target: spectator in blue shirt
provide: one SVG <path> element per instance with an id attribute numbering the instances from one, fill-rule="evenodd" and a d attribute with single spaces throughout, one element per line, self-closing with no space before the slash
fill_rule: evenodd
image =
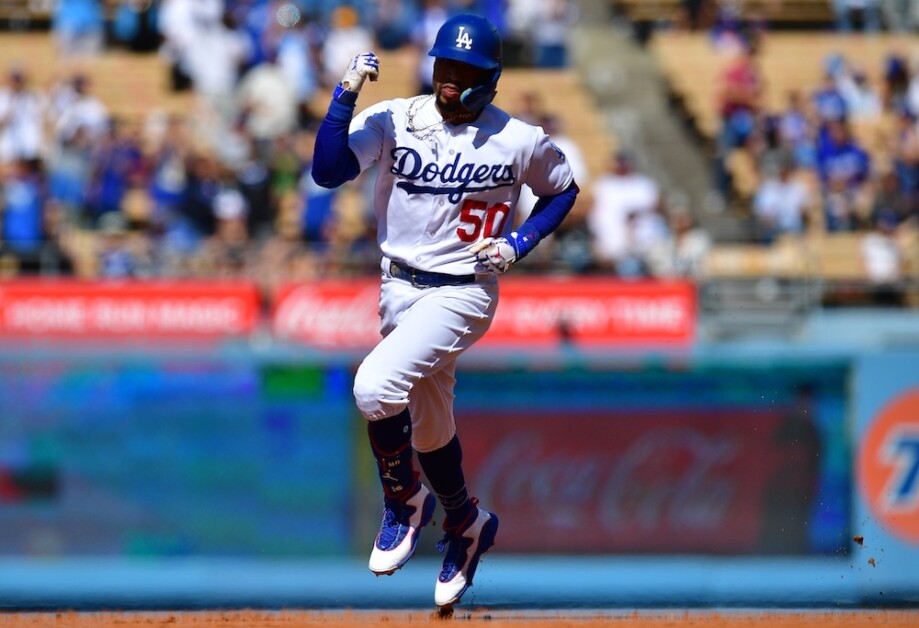
<path id="1" fill-rule="evenodd" d="M 859 203 L 865 202 L 864 185 L 868 180 L 871 170 L 871 160 L 867 152 L 856 142 L 846 121 L 834 121 L 827 125 L 825 136 L 818 142 L 817 155 L 817 169 L 821 184 L 826 228 L 830 231 L 847 231 L 856 229 L 858 225 Z"/>
<path id="2" fill-rule="evenodd" d="M 878 0 L 832 0 L 831 4 L 835 17 L 837 32 L 848 33 L 855 31 L 859 26 L 865 33 L 877 33 L 881 27 L 881 12 Z"/>
<path id="3" fill-rule="evenodd" d="M 100 0 L 60 0 L 55 4 L 55 8 L 52 18 L 52 29 L 58 48 L 59 53 L 64 57 L 76 55 L 91 55 L 100 53 L 104 46 L 105 26 L 105 15 Z"/>
<path id="4" fill-rule="evenodd" d="M 98 229 L 100 241 L 100 248 L 98 254 L 98 272 L 101 277 L 111 279 L 123 279 L 136 276 L 138 267 L 137 260 L 127 244 L 128 229 L 125 217 L 119 212 L 109 212 L 101 217 Z"/>
<path id="5" fill-rule="evenodd" d="M 908 105 L 908 96 L 911 74 L 908 61 L 901 55 L 897 53 L 893 53 L 886 57 L 881 86 L 881 96 L 884 109 L 889 112 L 897 112 L 903 107 Z"/>
<path id="6" fill-rule="evenodd" d="M 120 211 L 124 196 L 128 188 L 141 182 L 145 167 L 143 154 L 136 131 L 133 126 L 112 117 L 108 132 L 92 158 L 92 166 L 87 199 L 91 218 L 95 223 L 103 214 Z"/>
<path id="7" fill-rule="evenodd" d="M 0 227 L 2 227 L 2 248 L 19 259 L 21 268 L 25 270 L 33 265 L 37 268 L 40 251 L 44 239 L 43 194 L 42 183 L 35 162 L 19 158 L 11 164 L 6 175 L 2 181 L 2 209 L 0 209 Z"/>
<path id="8" fill-rule="evenodd" d="M 811 168 L 815 165 L 815 153 L 814 138 L 816 130 L 809 112 L 806 106 L 804 97 L 800 91 L 792 90 L 788 92 L 786 108 L 778 114 L 776 131 L 781 145 L 792 153 L 796 167 Z"/>
<path id="9" fill-rule="evenodd" d="M 846 119 L 848 115 L 848 109 L 846 101 L 837 85 L 834 75 L 826 74 L 823 83 L 812 96 L 812 104 L 819 125 L 823 126 L 830 122 Z"/>
<path id="10" fill-rule="evenodd" d="M 819 143 L 817 153 L 818 171 L 821 181 L 824 185 L 828 184 L 831 180 L 844 181 L 848 189 L 852 190 L 863 184 L 869 177 L 871 163 L 869 154 L 860 146 L 852 135 L 849 125 L 845 120 L 839 120 L 828 123 L 826 134 Z"/>
<path id="11" fill-rule="evenodd" d="M 892 159 L 893 170 L 900 191 L 914 199 L 919 195 L 919 127 L 917 127 L 917 117 L 907 107 L 902 106 L 897 113 L 895 120 L 895 125 L 891 133 L 890 151 Z"/>

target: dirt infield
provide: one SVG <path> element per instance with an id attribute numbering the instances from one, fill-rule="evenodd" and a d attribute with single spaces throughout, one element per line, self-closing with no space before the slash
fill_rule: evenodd
<path id="1" fill-rule="evenodd" d="M 390 610 L 374 611 L 226 611 L 91 613 L 75 612 L 0 614 L 0 626 L 80 628 L 118 628 L 167 626 L 171 628 L 218 626 L 222 628 L 310 628 L 324 626 L 344 628 L 361 628 L 383 624 L 395 627 L 410 626 L 436 626 L 440 628 L 456 621 L 462 626 L 487 626 L 491 628 L 518 628 L 522 626 L 544 628 L 591 628 L 599 626 L 627 626 L 631 628 L 742 626 L 780 626 L 784 628 L 882 626 L 893 628 L 916 628 L 919 624 L 919 610 L 819 611 L 572 611 L 494 611 L 474 609 L 456 611 L 451 618 L 441 618 L 435 612 Z"/>

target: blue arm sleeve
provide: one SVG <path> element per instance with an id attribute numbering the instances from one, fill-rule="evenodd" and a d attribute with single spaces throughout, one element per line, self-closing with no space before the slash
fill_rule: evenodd
<path id="1" fill-rule="evenodd" d="M 538 200 L 531 214 L 518 230 L 510 234 L 509 240 L 516 250 L 518 260 L 526 256 L 545 237 L 555 231 L 570 211 L 574 205 L 579 189 L 576 183 L 572 183 L 565 191 L 554 196 L 542 197 Z"/>
<path id="2" fill-rule="evenodd" d="M 357 98 L 356 93 L 338 88 L 335 92 L 327 113 L 321 124 L 316 137 L 311 172 L 314 181 L 320 186 L 326 188 L 334 188 L 356 177 L 360 172 L 359 162 L 348 144 L 348 133 Z"/>

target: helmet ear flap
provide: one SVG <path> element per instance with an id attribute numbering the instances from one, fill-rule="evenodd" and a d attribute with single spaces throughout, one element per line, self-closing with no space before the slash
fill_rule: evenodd
<path id="1" fill-rule="evenodd" d="M 466 89 L 460 96 L 460 101 L 467 110 L 472 111 L 477 111 L 483 108 L 491 102 L 497 93 L 492 84 L 486 84 L 471 88 Z"/>
<path id="2" fill-rule="evenodd" d="M 478 86 L 464 90 L 460 97 L 460 101 L 467 110 L 472 111 L 477 111 L 483 108 L 492 102 L 497 93 L 496 86 L 501 73 L 500 67 L 495 70 L 492 79 L 488 82 Z"/>

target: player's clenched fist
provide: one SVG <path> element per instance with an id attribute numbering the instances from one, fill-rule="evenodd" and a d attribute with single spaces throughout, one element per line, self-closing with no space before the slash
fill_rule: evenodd
<path id="1" fill-rule="evenodd" d="M 517 252 L 512 243 L 504 237 L 494 238 L 488 237 L 470 247 L 470 251 L 485 270 L 494 274 L 502 274 L 509 270 L 517 258 Z"/>
<path id="2" fill-rule="evenodd" d="M 372 81 L 376 81 L 379 74 L 379 58 L 372 52 L 366 52 L 357 55 L 351 60 L 342 80 L 340 85 L 345 89 L 355 93 L 359 93 L 363 84 L 365 79 L 369 78 Z"/>

